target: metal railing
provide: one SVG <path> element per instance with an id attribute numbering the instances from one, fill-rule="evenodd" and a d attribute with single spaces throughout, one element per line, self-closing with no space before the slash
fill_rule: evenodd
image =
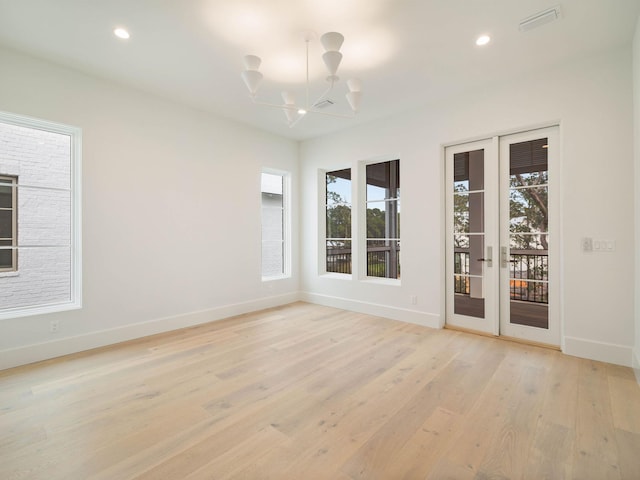
<path id="1" fill-rule="evenodd" d="M 548 250 L 518 250 L 512 249 L 510 253 L 509 275 L 510 281 L 510 299 L 543 304 L 548 304 Z M 454 293 L 470 295 L 470 255 L 468 250 L 460 249 L 454 249 Z"/>
<path id="2" fill-rule="evenodd" d="M 351 249 L 327 248 L 326 259 L 326 271 L 329 272 L 351 274 L 352 272 L 352 253 Z"/>
<path id="3" fill-rule="evenodd" d="M 372 246 L 367 249 L 367 276 L 387 278 L 400 278 L 400 261 L 399 259 L 400 247 L 398 242 L 395 246 Z M 326 272 L 352 274 L 352 254 L 351 249 L 331 248 L 327 248 L 326 255 Z"/>

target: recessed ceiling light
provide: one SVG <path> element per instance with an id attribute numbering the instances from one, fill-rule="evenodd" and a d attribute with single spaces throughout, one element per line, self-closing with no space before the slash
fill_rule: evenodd
<path id="1" fill-rule="evenodd" d="M 115 28 L 113 32 L 116 37 L 123 39 L 127 39 L 131 38 L 129 33 L 126 29 L 119 27 Z"/>
<path id="2" fill-rule="evenodd" d="M 483 46 L 489 43 L 491 39 L 490 36 L 486 35 L 482 35 L 477 38 L 475 43 L 479 46 Z"/>

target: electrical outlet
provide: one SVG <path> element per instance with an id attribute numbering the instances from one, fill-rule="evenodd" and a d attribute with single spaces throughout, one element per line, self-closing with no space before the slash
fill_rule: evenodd
<path id="1" fill-rule="evenodd" d="M 592 252 L 594 249 L 593 239 L 590 237 L 584 237 L 582 240 L 582 248 L 584 252 Z"/>
<path id="2" fill-rule="evenodd" d="M 59 331 L 59 321 L 55 320 L 54 320 L 50 322 L 50 332 L 53 333 L 58 333 Z"/>
<path id="3" fill-rule="evenodd" d="M 412 295 L 410 298 L 410 300 L 412 305 L 416 305 L 417 303 L 417 297 L 416 295 Z"/>

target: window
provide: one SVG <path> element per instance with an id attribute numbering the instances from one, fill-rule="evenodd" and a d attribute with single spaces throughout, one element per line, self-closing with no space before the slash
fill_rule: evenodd
<path id="1" fill-rule="evenodd" d="M 326 249 L 326 272 L 352 274 L 352 251 L 351 228 L 351 169 L 344 169 L 326 173 Z"/>
<path id="2" fill-rule="evenodd" d="M 263 279 L 277 278 L 289 275 L 288 258 L 288 221 L 287 192 L 288 176 L 284 174 L 262 172 L 261 181 L 262 229 L 262 275 Z"/>
<path id="3" fill-rule="evenodd" d="M 16 187 L 17 177 L 0 176 L 0 272 L 8 272 L 17 270 L 17 212 Z"/>
<path id="4" fill-rule="evenodd" d="M 400 279 L 400 173 L 399 160 L 383 162 L 366 165 L 366 208 L 367 276 Z"/>
<path id="5" fill-rule="evenodd" d="M 81 304 L 80 251 L 80 129 L 0 112 L 0 319 L 79 308 Z"/>

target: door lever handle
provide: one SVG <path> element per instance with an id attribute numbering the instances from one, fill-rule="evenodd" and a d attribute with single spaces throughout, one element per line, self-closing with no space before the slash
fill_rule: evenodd
<path id="1" fill-rule="evenodd" d="M 486 258 L 480 258 L 476 260 L 479 261 L 486 262 L 488 267 L 491 267 L 492 265 L 492 247 L 488 245 L 486 254 L 487 252 Z"/>

